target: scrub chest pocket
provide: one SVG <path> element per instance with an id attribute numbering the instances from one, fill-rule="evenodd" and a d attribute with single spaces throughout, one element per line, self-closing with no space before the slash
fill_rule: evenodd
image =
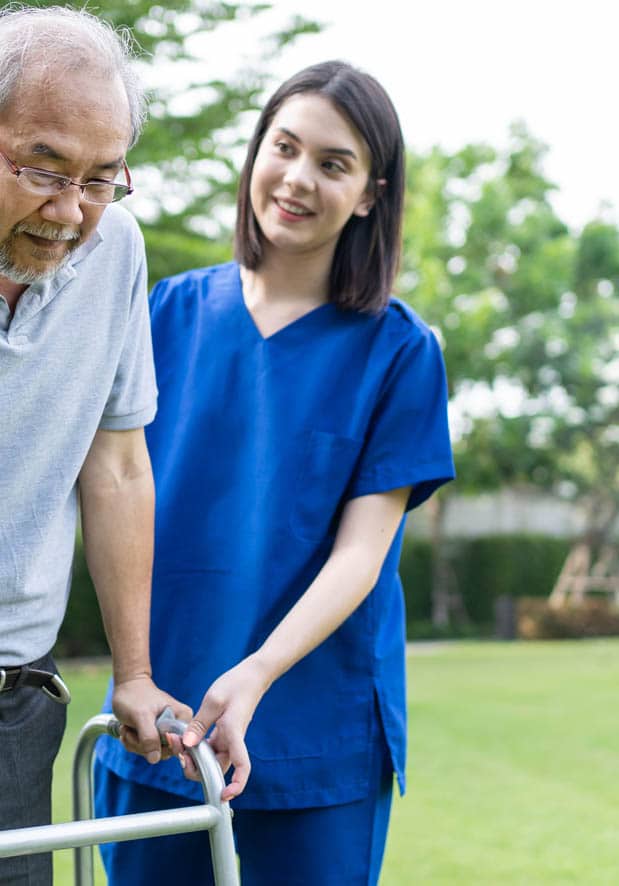
<path id="1" fill-rule="evenodd" d="M 342 498 L 349 484 L 364 441 L 322 431 L 312 430 L 305 445 L 294 496 L 291 515 L 291 528 L 294 534 L 302 540 L 315 542 L 335 535 L 342 505 Z"/>

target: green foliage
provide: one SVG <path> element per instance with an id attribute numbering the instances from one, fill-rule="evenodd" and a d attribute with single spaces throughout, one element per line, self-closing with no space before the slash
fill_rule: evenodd
<path id="1" fill-rule="evenodd" d="M 201 267 L 227 261 L 232 257 L 231 243 L 209 240 L 196 234 L 185 234 L 162 230 L 157 226 L 142 226 L 149 258 L 149 276 L 154 281 L 183 272 L 190 268 Z"/>
<path id="2" fill-rule="evenodd" d="M 619 512 L 619 297 L 619 229 L 605 220 L 594 220 L 580 232 L 570 231 L 554 211 L 551 200 L 553 187 L 542 172 L 546 148 L 520 124 L 513 125 L 508 146 L 500 151 L 486 145 L 468 145 L 452 156 L 436 148 L 424 155 L 410 154 L 408 162 L 408 196 L 404 232 L 405 252 L 399 292 L 436 328 L 443 344 L 449 380 L 458 482 L 443 495 L 456 491 L 474 493 L 511 484 L 532 484 L 588 505 L 589 531 L 604 535 Z"/>
<path id="3" fill-rule="evenodd" d="M 477 623 L 487 623 L 493 620 L 494 603 L 498 597 L 505 595 L 516 597 L 535 595 L 547 598 L 559 573 L 569 549 L 568 540 L 537 536 L 517 535 L 475 539 L 460 543 L 455 553 L 456 559 L 454 566 L 469 617 Z"/>
<path id="4" fill-rule="evenodd" d="M 569 548 L 569 540 L 530 535 L 514 535 L 471 539 L 450 539 L 445 541 L 443 552 L 454 580 L 454 585 L 460 591 L 471 625 L 452 625 L 442 629 L 432 626 L 432 584 L 431 551 L 429 542 L 405 536 L 400 568 L 407 608 L 407 634 L 409 639 L 427 637 L 478 635 L 492 631 L 494 619 L 494 605 L 497 598 L 505 594 L 516 598 L 535 595 L 547 597 L 558 575 Z"/>
<path id="5" fill-rule="evenodd" d="M 615 292 L 619 286 L 619 232 L 615 226 L 601 221 L 593 221 L 585 227 L 579 240 L 579 247 L 576 259 L 575 282 L 574 291 L 583 298 L 594 298 L 598 295 L 597 287 L 600 281 L 605 280 L 611 283 Z"/>
<path id="6" fill-rule="evenodd" d="M 110 654 L 105 635 L 95 592 L 86 564 L 80 539 L 78 539 L 73 569 L 71 590 L 67 610 L 54 651 L 55 655 L 62 658 L 75 657 L 86 657 Z"/>

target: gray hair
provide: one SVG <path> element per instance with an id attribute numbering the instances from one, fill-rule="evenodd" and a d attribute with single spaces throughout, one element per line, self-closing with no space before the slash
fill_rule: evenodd
<path id="1" fill-rule="evenodd" d="M 15 96 L 16 89 L 30 66 L 34 64 L 48 70 L 93 72 L 105 79 L 119 76 L 124 85 L 129 105 L 131 125 L 130 148 L 138 140 L 146 117 L 146 100 L 143 86 L 133 67 L 135 56 L 135 42 L 128 28 L 114 29 L 111 25 L 86 11 L 58 6 L 36 8 L 12 4 L 0 9 L 0 113 L 9 107 Z"/>

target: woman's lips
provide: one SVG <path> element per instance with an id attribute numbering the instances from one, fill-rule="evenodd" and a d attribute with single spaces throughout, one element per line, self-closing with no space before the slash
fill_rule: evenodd
<path id="1" fill-rule="evenodd" d="M 302 219 L 314 215 L 314 213 L 302 204 L 295 201 L 275 197 L 274 201 L 279 210 L 286 215 L 298 219 Z"/>

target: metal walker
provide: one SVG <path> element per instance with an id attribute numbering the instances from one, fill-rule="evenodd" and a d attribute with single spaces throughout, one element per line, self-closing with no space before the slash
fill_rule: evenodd
<path id="1" fill-rule="evenodd" d="M 92 845 L 208 829 L 215 886 L 240 886 L 238 875 L 229 803 L 220 800 L 224 784 L 222 772 L 210 746 L 204 741 L 189 750 L 199 772 L 205 799 L 205 805 L 98 819 L 93 818 L 93 799 L 92 766 L 95 742 L 102 733 L 118 738 L 121 723 L 112 715 L 99 715 L 89 719 L 80 732 L 73 762 L 73 795 L 74 821 L 51 825 L 0 831 L 0 857 L 26 855 L 60 849 L 75 848 L 75 886 L 94 886 L 94 869 Z M 169 733 L 183 734 L 187 724 L 175 719 L 168 708 L 156 720 L 160 734 Z"/>

